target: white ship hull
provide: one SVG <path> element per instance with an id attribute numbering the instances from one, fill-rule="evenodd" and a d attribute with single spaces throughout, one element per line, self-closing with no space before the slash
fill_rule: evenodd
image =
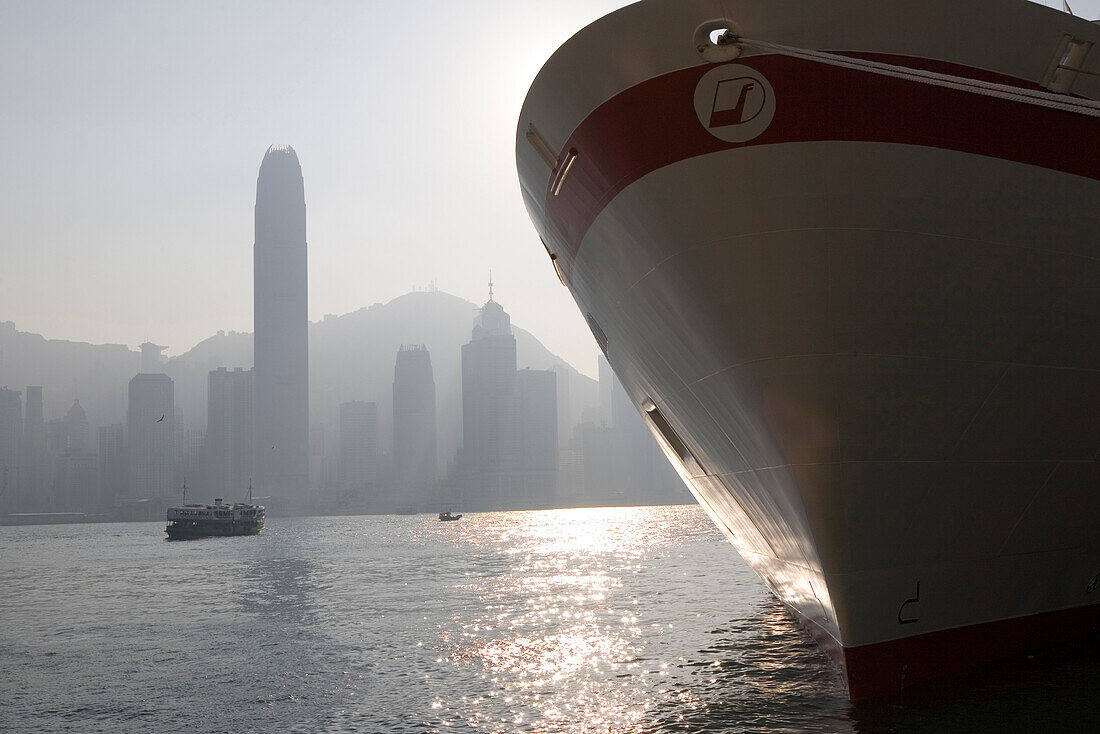
<path id="1" fill-rule="evenodd" d="M 1100 45 L 1100 26 L 1019 0 L 966 4 L 951 2 L 671 2 L 648 0 L 603 18 L 571 39 L 550 59 L 532 86 L 520 118 L 516 154 L 525 201 L 543 241 L 620 379 L 704 507 L 770 589 L 797 614 L 841 666 L 853 697 L 877 694 L 1095 627 L 1100 616 L 1100 186 L 1100 116 L 1060 108 L 1051 78 L 1069 43 Z M 876 62 L 877 72 L 743 44 L 739 59 L 708 63 L 691 41 L 701 22 L 724 17 L 747 39 Z M 1068 90 L 1079 99 L 1100 98 L 1100 77 L 1076 73 Z M 1007 98 L 1001 87 L 1041 91 L 1033 101 Z M 1100 70 L 1100 48 L 1073 61 Z M 896 69 L 933 71 L 933 84 Z M 976 80 L 980 90 L 942 82 L 947 78 Z"/>

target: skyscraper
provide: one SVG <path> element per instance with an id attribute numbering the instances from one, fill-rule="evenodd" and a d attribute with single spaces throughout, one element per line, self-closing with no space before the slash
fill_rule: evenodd
<path id="1" fill-rule="evenodd" d="M 514 440 L 513 427 L 516 372 L 516 342 L 510 326 L 510 317 L 491 295 L 475 321 L 470 342 L 462 346 L 462 378 L 463 462 L 466 470 L 476 472 L 495 472 L 510 468 L 507 463 L 514 455 Z"/>
<path id="2" fill-rule="evenodd" d="M 571 385 L 572 377 L 568 367 L 564 364 L 560 363 L 549 367 L 556 375 L 558 442 L 559 450 L 567 445 L 572 435 L 572 430 L 575 424 L 572 407 Z"/>
<path id="3" fill-rule="evenodd" d="M 254 442 L 256 483 L 264 492 L 287 498 L 301 495 L 307 490 L 309 467 L 306 213 L 302 172 L 295 152 L 289 145 L 272 145 L 267 151 L 259 170 L 255 211 L 254 273 Z"/>
<path id="4" fill-rule="evenodd" d="M 129 383 L 127 417 L 129 480 L 129 493 L 131 497 L 168 497 L 174 494 L 173 482 L 174 454 L 173 428 L 175 421 L 173 381 L 165 374 L 142 374 L 135 375 Z"/>
<path id="5" fill-rule="evenodd" d="M 325 425 L 321 422 L 312 422 L 309 428 L 310 458 L 310 473 L 309 478 L 310 486 L 315 488 L 320 487 L 327 478 L 325 474 L 326 463 L 325 442 Z"/>
<path id="6" fill-rule="evenodd" d="M 558 445 L 557 396 L 556 383 L 558 375 L 554 371 L 524 369 L 517 372 L 516 391 L 516 441 L 518 454 L 515 463 L 522 470 L 555 472 L 558 467 Z"/>
<path id="7" fill-rule="evenodd" d="M 161 353 L 166 347 L 155 344 L 149 341 L 147 341 L 140 345 L 141 355 L 141 373 L 154 374 L 163 372 L 163 358 Z"/>
<path id="8" fill-rule="evenodd" d="M 77 399 L 72 405 L 62 421 L 64 452 L 70 454 L 82 454 L 88 452 L 90 448 L 90 425 L 86 413 Z"/>
<path id="9" fill-rule="evenodd" d="M 39 386 L 27 386 L 26 391 L 26 399 L 22 454 L 23 454 L 20 499 L 18 505 L 21 511 L 28 511 L 45 506 L 48 501 L 46 494 L 49 474 L 49 464 L 47 452 L 43 402 L 43 388 Z"/>
<path id="10" fill-rule="evenodd" d="M 430 354 L 424 345 L 407 345 L 400 347 L 396 357 L 393 388 L 393 437 L 394 474 L 400 485 L 424 485 L 436 480 L 436 394 Z"/>
<path id="11" fill-rule="evenodd" d="M 124 442 L 124 429 L 122 424 L 114 424 L 109 426 L 102 426 L 97 429 L 97 438 L 99 462 L 99 497 L 100 505 L 105 508 L 113 505 L 116 496 L 125 494 L 126 458 Z"/>
<path id="12" fill-rule="evenodd" d="M 22 400 L 19 392 L 5 388 L 0 388 L 0 506 L 6 509 L 16 504 L 15 494 L 21 481 L 20 470 L 20 452 L 22 441 L 23 423 Z"/>
<path id="13" fill-rule="evenodd" d="M 235 368 L 232 372 L 222 367 L 208 373 L 208 417 L 205 441 L 206 471 L 209 490 L 217 497 L 241 497 L 253 474 L 253 372 Z"/>
<path id="14" fill-rule="evenodd" d="M 375 483 L 378 450 L 377 429 L 377 404 L 372 402 L 352 401 L 340 404 L 340 472 L 343 483 L 350 487 L 361 487 Z"/>
<path id="15" fill-rule="evenodd" d="M 73 451 L 66 453 L 61 457 L 57 467 L 56 494 L 56 505 L 60 511 L 90 511 L 99 508 L 99 483 L 98 458 L 96 454 Z"/>

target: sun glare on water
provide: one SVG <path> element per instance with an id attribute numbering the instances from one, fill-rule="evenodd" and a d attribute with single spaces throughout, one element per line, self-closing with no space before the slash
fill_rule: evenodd
<path id="1" fill-rule="evenodd" d="M 489 721 L 479 717 L 479 702 L 464 697 L 461 705 L 468 713 L 468 723 L 487 731 L 507 731 L 519 726 L 528 731 L 640 732 L 647 713 L 646 698 L 658 679 L 668 675 L 667 664 L 643 658 L 643 635 L 662 634 L 670 622 L 643 619 L 637 596 L 623 591 L 623 577 L 644 572 L 648 554 L 659 553 L 668 540 L 662 531 L 649 529 L 653 508 L 600 508 L 486 515 L 465 527 L 464 540 L 506 552 L 512 561 L 506 572 L 464 579 L 464 589 L 483 604 L 480 614 L 472 615 L 468 609 L 454 615 L 455 626 L 443 635 L 453 665 L 475 671 L 485 678 L 491 696 L 501 696 L 515 713 L 511 721 Z"/>

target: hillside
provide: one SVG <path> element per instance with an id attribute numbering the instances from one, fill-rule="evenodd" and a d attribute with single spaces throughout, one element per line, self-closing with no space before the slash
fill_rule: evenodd
<path id="1" fill-rule="evenodd" d="M 396 352 L 401 344 L 422 343 L 430 350 L 436 384 L 439 422 L 439 469 L 444 471 L 459 442 L 461 421 L 460 400 L 461 345 L 468 341 L 478 305 L 441 291 L 411 292 L 388 302 L 309 324 L 311 420 L 326 423 L 328 451 L 333 452 L 337 438 L 338 404 L 350 400 L 367 400 L 379 403 L 380 435 L 385 450 L 390 442 L 393 368 Z M 19 389 L 28 384 L 43 384 L 47 419 L 61 416 L 75 397 L 80 399 L 93 426 L 125 421 L 126 382 L 139 370 L 139 353 L 121 345 L 97 345 L 54 340 L 16 330 L 11 323 L 0 327 L 0 383 Z M 167 361 L 164 371 L 174 379 L 176 402 L 187 427 L 205 427 L 207 372 L 220 366 L 248 368 L 252 366 L 252 333 L 220 332 Z M 514 326 L 518 367 L 559 370 L 561 435 L 565 438 L 585 406 L 598 404 L 598 385 L 550 352 L 531 333 Z"/>

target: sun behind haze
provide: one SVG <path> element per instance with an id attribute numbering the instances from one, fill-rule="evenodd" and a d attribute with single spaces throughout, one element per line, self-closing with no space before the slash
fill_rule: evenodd
<path id="1" fill-rule="evenodd" d="M 148 337 L 178 354 L 220 329 L 252 331 L 253 210 L 257 169 L 269 143 L 291 143 L 303 165 L 308 216 L 310 320 L 382 302 L 435 280 L 439 288 L 479 303 L 486 298 L 489 269 L 493 270 L 496 297 L 524 327 L 583 372 L 594 375 L 596 346 L 568 292 L 557 281 L 521 202 L 514 161 L 515 127 L 524 95 L 542 64 L 571 34 L 624 2 L 479 2 L 462 3 L 298 2 L 8 2 L 0 4 L 0 204 L 3 266 L 0 270 L 0 319 L 49 337 L 136 345 Z M 1100 16 L 1100 2 L 1072 3 L 1079 16 Z"/>

